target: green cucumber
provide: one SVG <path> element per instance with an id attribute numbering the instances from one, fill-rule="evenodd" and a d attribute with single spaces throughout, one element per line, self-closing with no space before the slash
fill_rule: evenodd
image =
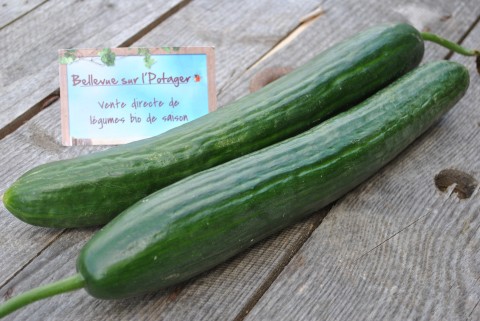
<path id="1" fill-rule="evenodd" d="M 270 235 L 304 218 L 340 197 L 369 177 L 394 158 L 444 114 L 463 96 L 469 85 L 469 74 L 465 67 L 455 62 L 439 61 L 418 68 L 357 106 L 334 117 L 302 134 L 258 151 L 186 178 L 154 193 L 136 203 L 114 219 L 95 235 L 82 249 L 77 261 L 77 274 L 69 278 L 26 293 L 10 300 L 0 307 L 0 317 L 35 300 L 51 295 L 84 287 L 92 296 L 105 299 L 114 299 L 138 295 L 182 282 L 215 266 Z"/>
<path id="2" fill-rule="evenodd" d="M 255 151 L 303 132 L 333 115 L 358 103 L 418 65 L 423 56 L 424 45 L 419 32 L 405 23 L 374 27 L 336 45 L 296 70 L 272 83 L 262 89 L 205 116 L 153 138 L 132 143 L 72 159 L 58 161 L 38 166 L 21 176 L 3 195 L 4 206 L 18 218 L 30 224 L 49 227 L 81 227 L 105 224 L 123 210 L 142 198 L 155 191 L 193 174 Z"/>
<path id="3" fill-rule="evenodd" d="M 465 67 L 454 62 L 440 61 L 420 67 L 390 87 L 359 105 L 298 136 L 190 177 L 148 196 L 125 211 L 92 238 L 82 250 L 76 267 L 84 279 L 87 291 L 98 298 L 118 298 L 141 294 L 184 281 L 224 261 L 258 241 L 302 219 L 342 196 L 381 168 L 410 144 L 463 96 L 469 84 L 469 74 Z"/>

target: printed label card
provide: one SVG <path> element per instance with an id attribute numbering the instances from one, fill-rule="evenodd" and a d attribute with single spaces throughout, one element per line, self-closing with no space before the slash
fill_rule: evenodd
<path id="1" fill-rule="evenodd" d="M 154 136 L 204 115 L 216 109 L 216 97 L 214 73 L 214 49 L 210 47 L 164 47 L 160 48 L 116 48 L 59 50 L 62 139 L 63 145 L 112 145 L 126 143 Z"/>

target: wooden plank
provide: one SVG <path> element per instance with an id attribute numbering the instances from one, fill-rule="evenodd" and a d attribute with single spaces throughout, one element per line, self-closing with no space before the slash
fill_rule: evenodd
<path id="1" fill-rule="evenodd" d="M 143 1 L 114 3 L 102 2 L 86 2 L 70 0 L 59 2 L 48 2 L 25 15 L 0 30 L 0 53 L 2 57 L 2 72 L 0 76 L 0 137 L 4 136 L 31 115 L 31 110 L 40 110 L 46 98 L 58 89 L 58 65 L 57 50 L 78 47 L 111 47 L 118 46 L 141 34 L 145 28 L 164 19 L 178 8 L 186 4 L 188 0 L 172 0 L 159 2 Z M 16 123 L 11 125 L 15 119 Z"/>
<path id="2" fill-rule="evenodd" d="M 58 86 L 58 64 L 54 48 L 79 46 L 112 45 L 120 44 L 135 36 L 153 21 L 166 14 L 181 2 L 173 0 L 154 7 L 150 2 L 137 2 L 128 6 L 125 4 L 108 6 L 98 3 L 85 4 L 69 1 L 45 4 L 21 19 L 16 21 L 0 31 L 4 40 L 0 45 L 0 51 L 4 58 L 4 72 L 0 78 L 0 105 L 11 110 L 1 115 L 7 124 L 13 111 L 16 115 L 35 104 Z M 60 138 L 60 133 L 56 132 L 54 136 L 39 129 L 36 123 L 27 132 L 29 143 L 24 145 L 18 141 L 2 140 L 2 152 L 11 153 L 12 158 L 6 159 L 1 176 L 5 181 L 0 189 L 2 193 L 13 180 L 9 167 L 18 169 L 17 176 L 36 164 L 54 159 L 65 150 L 53 137 Z M 8 226 L 11 234 L 3 236 L 13 241 L 1 242 L 1 251 L 6 257 L 1 257 L 2 266 L 0 286 L 26 264 L 48 244 L 58 236 L 59 232 L 52 230 L 26 228 L 8 221 L 2 221 L 3 226 Z M 27 249 L 27 256 L 11 261 L 16 249 L 22 249 L 21 244 Z M 82 24 L 76 30 L 71 22 L 76 16 Z M 82 149 L 73 149 L 71 156 L 80 154 Z M 52 122 L 59 121 L 60 115 L 51 116 Z M 23 58 L 19 60 L 15 53 L 21 52 Z M 34 83 L 42 79 L 40 87 Z M 43 38 L 43 42 L 39 43 L 37 37 Z M 145 14 L 144 8 L 152 9 Z M 133 18 L 134 23 L 126 21 Z M 18 105 L 17 101 L 21 101 L 22 106 Z"/>
<path id="3" fill-rule="evenodd" d="M 1 6 L 0 15 L 0 29 L 4 28 L 7 25 L 20 18 L 24 15 L 35 9 L 46 2 L 45 0 L 16 1 L 14 0 L 4 0 L 0 5 Z"/>
<path id="4" fill-rule="evenodd" d="M 253 62 L 293 28 L 297 25 L 300 18 L 317 7 L 316 1 L 297 3 L 286 3 L 281 10 L 266 10 L 272 3 L 259 2 L 241 6 L 230 2 L 213 4 L 208 1 L 197 1 L 190 4 L 133 45 L 141 46 L 158 45 L 158 39 L 165 39 L 165 43 L 184 44 L 214 44 L 216 48 L 218 69 L 225 70 L 246 69 L 245 65 Z M 0 261 L 7 263 L 0 265 L 1 284 L 8 283 L 0 289 L 0 296 L 9 296 L 53 278 L 51 269 L 55 270 L 55 277 L 65 276 L 74 272 L 74 263 L 72 259 L 77 253 L 79 247 L 91 236 L 92 230 L 78 232 L 74 231 L 64 234 L 60 231 L 37 228 L 33 228 L 39 236 L 35 242 L 30 241 L 29 227 L 15 219 L 2 208 L 1 219 L 10 227 L 4 236 L 5 240 L 16 238 L 15 244 L 5 242 L 0 244 Z M 7 165 L 0 174 L 1 182 L 0 193 L 17 177 L 30 168 L 38 164 L 57 159 L 67 158 L 97 150 L 104 147 L 81 147 L 64 148 L 60 146 L 59 104 L 57 102 L 0 142 L 0 148 L 3 152 L 1 163 Z M 160 315 L 174 315 L 184 308 L 183 314 L 190 314 L 193 319 L 197 310 L 188 309 L 193 300 L 201 302 L 200 297 L 205 298 L 210 296 L 212 305 L 218 295 L 219 288 L 224 293 L 235 286 L 238 290 L 226 297 L 223 302 L 239 297 L 246 302 L 258 287 L 255 277 L 256 270 L 247 271 L 253 259 L 247 259 L 235 269 L 227 272 L 217 272 L 221 276 L 211 278 L 216 282 L 208 282 L 204 285 L 204 280 L 191 286 L 180 295 L 173 294 L 180 300 L 188 301 L 190 305 L 172 304 L 168 299 L 173 290 L 167 295 L 161 295 L 152 299 L 158 303 L 150 303 L 137 307 L 139 301 L 131 301 L 133 306 L 130 312 L 123 312 L 113 313 L 111 318 L 116 319 L 123 313 L 127 313 L 131 316 L 141 313 L 147 314 L 153 305 L 159 307 L 152 317 Z M 80 305 L 72 314 L 66 304 L 58 310 L 59 302 L 65 299 L 65 295 L 54 299 L 47 305 L 41 303 L 16 315 L 13 319 L 24 320 L 41 306 L 45 309 L 42 313 L 52 318 L 70 315 L 74 318 L 105 319 L 109 317 L 105 311 L 111 303 L 90 299 L 81 291 L 70 299 Z M 276 252 L 275 257 L 267 256 L 263 264 L 267 269 L 270 265 L 281 266 L 286 257 L 290 256 L 292 247 L 296 248 L 311 229 L 314 220 L 295 227 L 289 240 L 290 245 Z M 205 312 L 204 319 L 209 319 L 208 315 L 236 315 L 243 306 L 231 303 Z M 239 286 L 237 278 L 232 276 L 243 272 L 245 282 L 250 282 L 250 291 L 243 292 L 245 286 Z M 204 21 L 208 19 L 208 24 L 201 29 L 189 24 L 185 25 L 185 21 Z M 229 74 L 220 71 L 216 80 L 221 84 L 229 80 Z M 251 35 L 254 30 L 258 30 L 257 35 L 263 41 L 256 41 Z M 221 29 L 228 41 L 217 38 Z M 47 269 L 44 264 L 51 261 L 57 262 Z M 52 233 L 50 238 L 46 237 L 45 231 Z M 263 12 L 264 16 L 254 15 L 258 12 Z M 263 278 L 268 278 L 268 268 Z M 225 13 L 236 12 L 238 16 Z M 77 244 L 69 247 L 63 244 Z M 233 50 L 231 44 L 237 44 Z M 18 253 L 23 253 L 22 257 L 18 257 Z M 233 51 L 241 50 L 241 54 Z M 149 302 L 148 298 L 142 300 Z M 62 265 L 68 261 L 68 265 Z"/>
<path id="5" fill-rule="evenodd" d="M 245 301 L 245 296 L 248 296 L 246 301 L 250 303 L 251 294 L 257 290 L 264 284 L 265 280 L 265 276 L 274 273 L 272 266 L 278 268 L 278 263 L 271 261 L 261 261 L 258 264 L 258 257 L 254 256 L 255 257 L 251 259 L 245 258 L 241 260 L 242 264 L 247 264 L 240 267 L 236 270 L 234 269 L 232 273 L 226 274 L 229 275 L 227 279 L 231 282 L 228 287 L 222 288 L 218 285 L 227 283 L 222 279 L 215 275 L 215 271 L 209 274 L 205 278 L 200 278 L 198 282 L 202 282 L 208 285 L 200 291 L 197 292 L 192 290 L 181 291 L 185 297 L 181 304 L 173 304 L 174 307 L 175 308 L 169 311 L 170 315 L 177 315 L 177 312 L 183 308 L 189 313 L 194 313 L 196 307 L 198 307 L 193 304 L 196 302 L 204 302 L 205 295 L 210 297 L 209 301 L 210 305 L 207 314 L 207 309 L 202 310 L 201 312 L 209 316 L 215 315 L 218 319 L 225 315 L 226 320 L 231 315 L 225 314 L 227 315 L 221 314 L 225 312 L 225 310 L 220 309 L 220 307 L 224 301 L 229 307 L 235 311 L 238 311 L 238 302 L 236 307 L 233 303 L 229 305 L 228 302 L 235 302 L 229 299 L 237 297 L 234 295 L 226 295 L 228 288 L 233 288 L 237 289 L 236 293 Z M 40 133 L 46 133 L 39 130 L 41 127 L 37 122 L 37 128 L 32 128 L 31 131 L 21 132 L 17 135 L 21 136 L 24 135 L 23 139 L 28 140 L 28 135 L 35 133 L 35 135 L 39 135 L 41 137 L 36 139 L 36 142 L 41 142 L 40 144 L 46 148 L 43 152 L 44 155 L 51 152 L 50 157 L 53 158 L 57 157 L 61 158 L 60 153 L 57 149 L 62 150 L 55 143 L 51 144 L 52 141 L 55 141 L 55 138 L 52 139 L 51 135 L 49 139 L 41 139 L 42 135 L 37 134 Z M 22 280 L 26 276 L 31 275 L 34 270 L 37 276 L 40 273 L 37 271 L 45 271 L 40 267 L 35 265 L 36 263 L 32 265 L 28 266 L 26 270 L 22 271 L 13 282 L 4 288 L 8 290 L 5 291 L 14 294 L 16 290 L 21 291 L 22 287 L 22 284 L 18 284 L 16 280 Z M 51 303 L 45 311 L 51 312 L 52 306 L 57 306 L 64 305 L 60 299 L 60 298 L 64 298 L 64 300 L 68 300 L 71 296 L 66 295 L 59 298 L 60 301 L 55 301 L 58 299 L 52 299 Z M 291 242 L 292 236 L 287 235 L 282 243 L 275 243 L 280 245 L 276 251 L 273 247 L 274 258 L 278 253 L 278 249 L 282 249 Z M 106 313 L 101 313 L 101 311 L 104 311 L 106 307 L 102 306 L 103 307 L 96 307 L 94 311 L 90 313 L 91 317 L 94 313 L 98 317 L 107 318 Z M 47 255 L 51 248 L 48 248 L 45 252 L 40 255 L 36 262 L 42 262 L 49 261 L 49 257 Z M 238 277 L 238 271 L 244 271 L 248 268 L 253 270 L 255 273 L 247 275 L 245 279 Z M 167 296 L 171 297 L 171 296 L 175 297 L 178 291 L 172 290 L 167 293 L 163 294 L 158 294 L 162 297 L 161 301 Z M 66 275 L 72 272 L 73 265 L 66 268 L 67 271 L 61 269 L 58 273 L 62 276 Z M 219 293 L 224 296 L 226 297 L 222 300 L 215 302 L 214 293 Z M 61 251 L 62 260 L 69 257 L 69 250 L 65 250 L 66 252 Z M 36 283 L 33 281 L 24 281 L 23 285 L 25 288 L 30 287 L 32 283 Z M 52 246 L 57 246 L 57 244 L 64 244 L 68 243 L 62 238 L 58 240 L 62 243 L 55 242 Z M 150 302 L 145 304 L 147 305 L 146 309 L 152 309 L 152 306 L 155 306 L 155 303 Z M 236 266 L 235 263 L 229 263 L 226 268 L 232 269 Z M 57 314 L 72 315 L 67 311 L 58 311 Z M 93 299 L 88 306 L 94 306 L 99 302 Z M 78 244 L 84 239 L 80 236 L 80 241 L 74 238 L 73 243 Z M 205 281 L 205 279 L 211 277 L 216 281 L 211 283 Z M 71 297 L 71 301 L 67 301 L 73 303 L 78 302 L 75 297 Z M 240 283 L 246 281 L 245 280 L 249 280 L 249 286 L 243 285 Z M 49 271 L 44 274 L 40 274 L 37 280 L 40 280 Z M 15 284 L 14 290 L 10 291 L 10 285 L 12 285 Z M 136 313 L 137 306 L 135 303 L 131 303 L 135 305 L 135 309 L 132 313 Z M 255 274 L 260 270 L 260 275 L 261 279 Z M 123 312 L 118 314 L 113 315 L 118 317 L 119 315 L 124 316 Z M 48 115 L 54 118 L 55 113 L 53 113 Z M 234 282 L 237 278 L 242 282 Z M 84 296 L 80 297 L 80 302 L 82 302 L 81 300 L 85 298 Z M 70 239 L 70 236 L 65 236 L 66 239 Z M 185 308 L 189 306 L 194 308 L 191 309 Z M 117 304 L 121 305 L 125 303 L 121 302 Z M 166 309 L 164 309 L 162 313 L 166 313 Z M 261 258 L 265 257 L 262 252 Z M 119 309 L 118 305 L 114 310 Z M 33 158 L 37 153 L 33 153 Z M 303 49 L 308 51 L 308 48 L 304 48 Z M 53 137 L 59 137 L 55 134 Z M 311 31 L 316 32 L 317 29 Z M 272 252 L 268 251 L 267 254 Z M 301 231 L 305 231 L 302 228 Z M 270 246 L 269 249 L 273 249 Z M 73 249 L 72 252 L 76 252 Z M 52 265 L 56 267 L 58 265 Z M 131 300 L 126 302 L 132 302 Z M 78 315 L 84 315 L 79 313 Z M 182 315 L 180 312 L 178 315 Z M 156 314 L 150 314 L 153 316 Z M 246 290 L 247 294 L 244 293 Z M 27 270 L 31 268 L 31 270 Z M 218 300 L 218 296 L 216 299 Z M 30 312 L 34 310 L 30 310 Z M 109 312 L 113 312 L 109 310 Z"/>
<path id="6" fill-rule="evenodd" d="M 91 299 L 82 292 L 63 295 L 34 305 L 13 315 L 9 320 L 22 320 L 30 317 L 34 313 L 52 319 L 87 319 L 91 320 L 142 319 L 191 319 L 226 320 L 241 317 L 256 301 L 257 296 L 261 294 L 292 254 L 315 227 L 322 215 L 318 215 L 309 220 L 293 227 L 229 262 L 183 286 L 141 298 L 116 302 L 107 302 Z M 12 135 L 4 139 L 5 145 L 0 142 L 2 149 L 11 154 L 2 159 L 2 164 L 8 164 L 18 158 L 20 163 L 5 169 L 5 178 L 11 182 L 22 171 L 16 171 L 18 167 L 28 168 L 39 162 L 85 153 L 93 149 L 77 148 L 65 150 L 58 145 L 59 139 L 58 124 L 56 120 L 58 105 L 54 105 Z M 93 231 L 71 231 L 61 235 L 47 249 L 41 248 L 41 253 L 0 290 L 0 295 L 12 295 L 35 285 L 72 274 L 74 269 L 74 258 L 79 248 Z M 287 60 L 277 60 L 283 50 L 273 57 L 274 63 L 285 62 L 293 65 L 298 57 L 312 55 L 329 46 L 331 42 L 320 42 L 311 35 L 333 28 L 338 33 L 336 38 L 332 37 L 331 41 L 336 43 L 339 34 L 344 35 L 355 32 L 362 23 L 346 24 L 345 19 L 323 20 L 323 16 L 301 34 L 303 36 L 283 49 L 297 54 L 287 56 Z M 20 242 L 21 249 L 13 249 L 17 253 L 24 250 L 28 252 L 28 239 Z M 374 12 L 367 11 L 355 19 L 364 20 Z M 234 89 L 238 96 L 245 94 L 247 89 Z M 243 69 L 255 62 L 250 56 L 248 65 L 242 67 Z M 2 210 L 2 220 L 10 218 Z M 194 2 L 177 14 L 185 13 Z M 246 54 L 251 51 L 241 48 Z M 31 164 L 26 163 L 26 159 L 31 159 Z M 15 151 L 24 148 L 23 153 Z M 229 76 L 221 76 L 227 80 Z M 237 55 L 243 59 L 243 55 Z M 17 221 L 14 225 L 20 225 Z"/>
<path id="7" fill-rule="evenodd" d="M 328 46 L 361 30 L 380 23 L 403 22 L 411 23 L 419 30 L 430 30 L 456 41 L 460 39 L 475 19 L 477 8 L 473 1 L 438 2 L 413 4 L 405 1 L 392 1 L 374 3 L 359 1 L 327 1 L 322 4 L 323 13 L 311 28 L 317 28 L 318 33 L 298 33 L 295 39 L 290 39 L 293 48 L 298 41 Z M 255 64 L 242 73 L 238 72 L 235 78 L 218 89 L 222 94 L 218 100 L 219 104 L 223 104 L 238 97 L 239 93 L 248 92 L 249 82 L 255 75 L 263 70 L 273 67 L 290 67 L 294 68 L 304 63 L 313 57 L 316 51 L 291 50 L 285 48 L 278 52 L 275 60 L 266 61 L 259 65 Z M 439 59 L 448 54 L 448 50 L 430 43 L 426 43 L 425 60 Z M 345 23 L 346 27 L 340 28 L 339 21 Z"/>
<path id="8" fill-rule="evenodd" d="M 140 297 L 115 301 L 98 300 L 89 296 L 83 290 L 62 295 L 36 303 L 9 316 L 6 320 L 86 320 L 227 320 L 232 319 L 242 311 L 243 305 L 259 287 L 257 274 L 261 273 L 264 279 L 272 273 L 271 266 L 283 266 L 290 259 L 292 246 L 298 246 L 305 241 L 305 236 L 317 226 L 314 221 L 310 220 L 286 230 L 283 235 L 288 237 L 290 245 L 279 247 L 275 237 L 268 239 L 251 250 L 241 254 L 210 272 L 179 286 Z M 48 248 L 32 263 L 23 270 L 10 282 L 0 290 L 0 296 L 4 298 L 28 290 L 34 285 L 44 284 L 74 273 L 76 256 L 84 243 L 92 234 L 93 230 L 77 231 L 69 230 Z M 275 256 L 270 255 L 271 250 L 275 251 Z M 319 214 L 316 219 L 322 219 Z M 258 265 L 264 269 L 258 270 Z"/>
<path id="9" fill-rule="evenodd" d="M 444 192 L 438 190 L 434 183 L 436 175 L 444 169 L 454 168 L 471 175 L 480 183 L 480 111 L 477 103 L 480 98 L 480 76 L 476 73 L 472 58 L 454 57 L 468 67 L 471 74 L 471 86 L 463 100 L 405 152 L 367 182 L 338 202 L 250 313 L 245 320 L 270 320 L 285 319 L 308 320 L 476 320 L 480 318 L 479 261 L 480 193 L 478 185 L 469 198 L 460 199 L 452 186 Z M 465 41 L 465 46 L 476 47 L 480 42 L 480 29 L 478 25 Z M 478 8 L 470 7 L 475 17 L 480 14 Z M 461 15 L 454 15 L 451 19 L 463 19 Z"/>
<path id="10" fill-rule="evenodd" d="M 299 24 L 301 18 L 319 7 L 318 0 L 308 0 L 301 3 L 286 1 L 282 3 L 268 1 L 250 2 L 243 3 L 227 1 L 203 1 L 193 3 L 180 14 L 172 16 L 165 24 L 154 29 L 146 36 L 137 42 L 135 46 L 157 46 L 159 38 L 164 43 L 179 46 L 192 46 L 211 45 L 215 46 L 217 84 L 220 88 L 235 78 L 249 65 L 253 63 Z"/>

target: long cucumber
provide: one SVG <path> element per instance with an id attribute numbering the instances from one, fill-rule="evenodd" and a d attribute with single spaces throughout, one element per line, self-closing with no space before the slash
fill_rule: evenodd
<path id="1" fill-rule="evenodd" d="M 7 209 L 18 218 L 30 224 L 51 227 L 81 227 L 105 224 L 123 210 L 142 198 L 157 190 L 193 174 L 255 151 L 303 132 L 335 114 L 356 104 L 387 85 L 419 64 L 424 53 L 424 44 L 419 32 L 408 24 L 375 26 L 330 48 L 296 70 L 272 83 L 262 89 L 205 116 L 155 137 L 72 159 L 53 162 L 35 167 L 20 177 L 4 194 L 3 201 Z"/>
<path id="2" fill-rule="evenodd" d="M 114 219 L 95 235 L 82 249 L 77 261 L 77 274 L 70 278 L 16 297 L 0 306 L 0 317 L 36 299 L 57 293 L 68 291 L 83 287 L 93 296 L 105 299 L 114 299 L 138 295 L 182 282 L 215 266 L 270 235 L 310 215 L 315 211 L 337 199 L 365 180 L 394 158 L 460 100 L 469 86 L 469 74 L 465 67 L 455 62 L 439 61 L 418 68 L 357 106 L 334 117 L 302 134 L 245 156 L 191 176 L 158 191 L 139 201 Z"/>

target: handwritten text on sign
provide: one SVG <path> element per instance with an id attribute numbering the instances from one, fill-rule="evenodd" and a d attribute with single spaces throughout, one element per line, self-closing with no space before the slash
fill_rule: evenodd
<path id="1" fill-rule="evenodd" d="M 97 145 L 104 144 L 119 144 L 154 136 L 206 114 L 215 109 L 215 94 L 213 68 L 213 48 L 205 47 L 187 47 L 169 48 L 133 48 L 60 50 L 60 69 L 62 112 L 62 133 L 64 145 L 89 144 Z"/>

